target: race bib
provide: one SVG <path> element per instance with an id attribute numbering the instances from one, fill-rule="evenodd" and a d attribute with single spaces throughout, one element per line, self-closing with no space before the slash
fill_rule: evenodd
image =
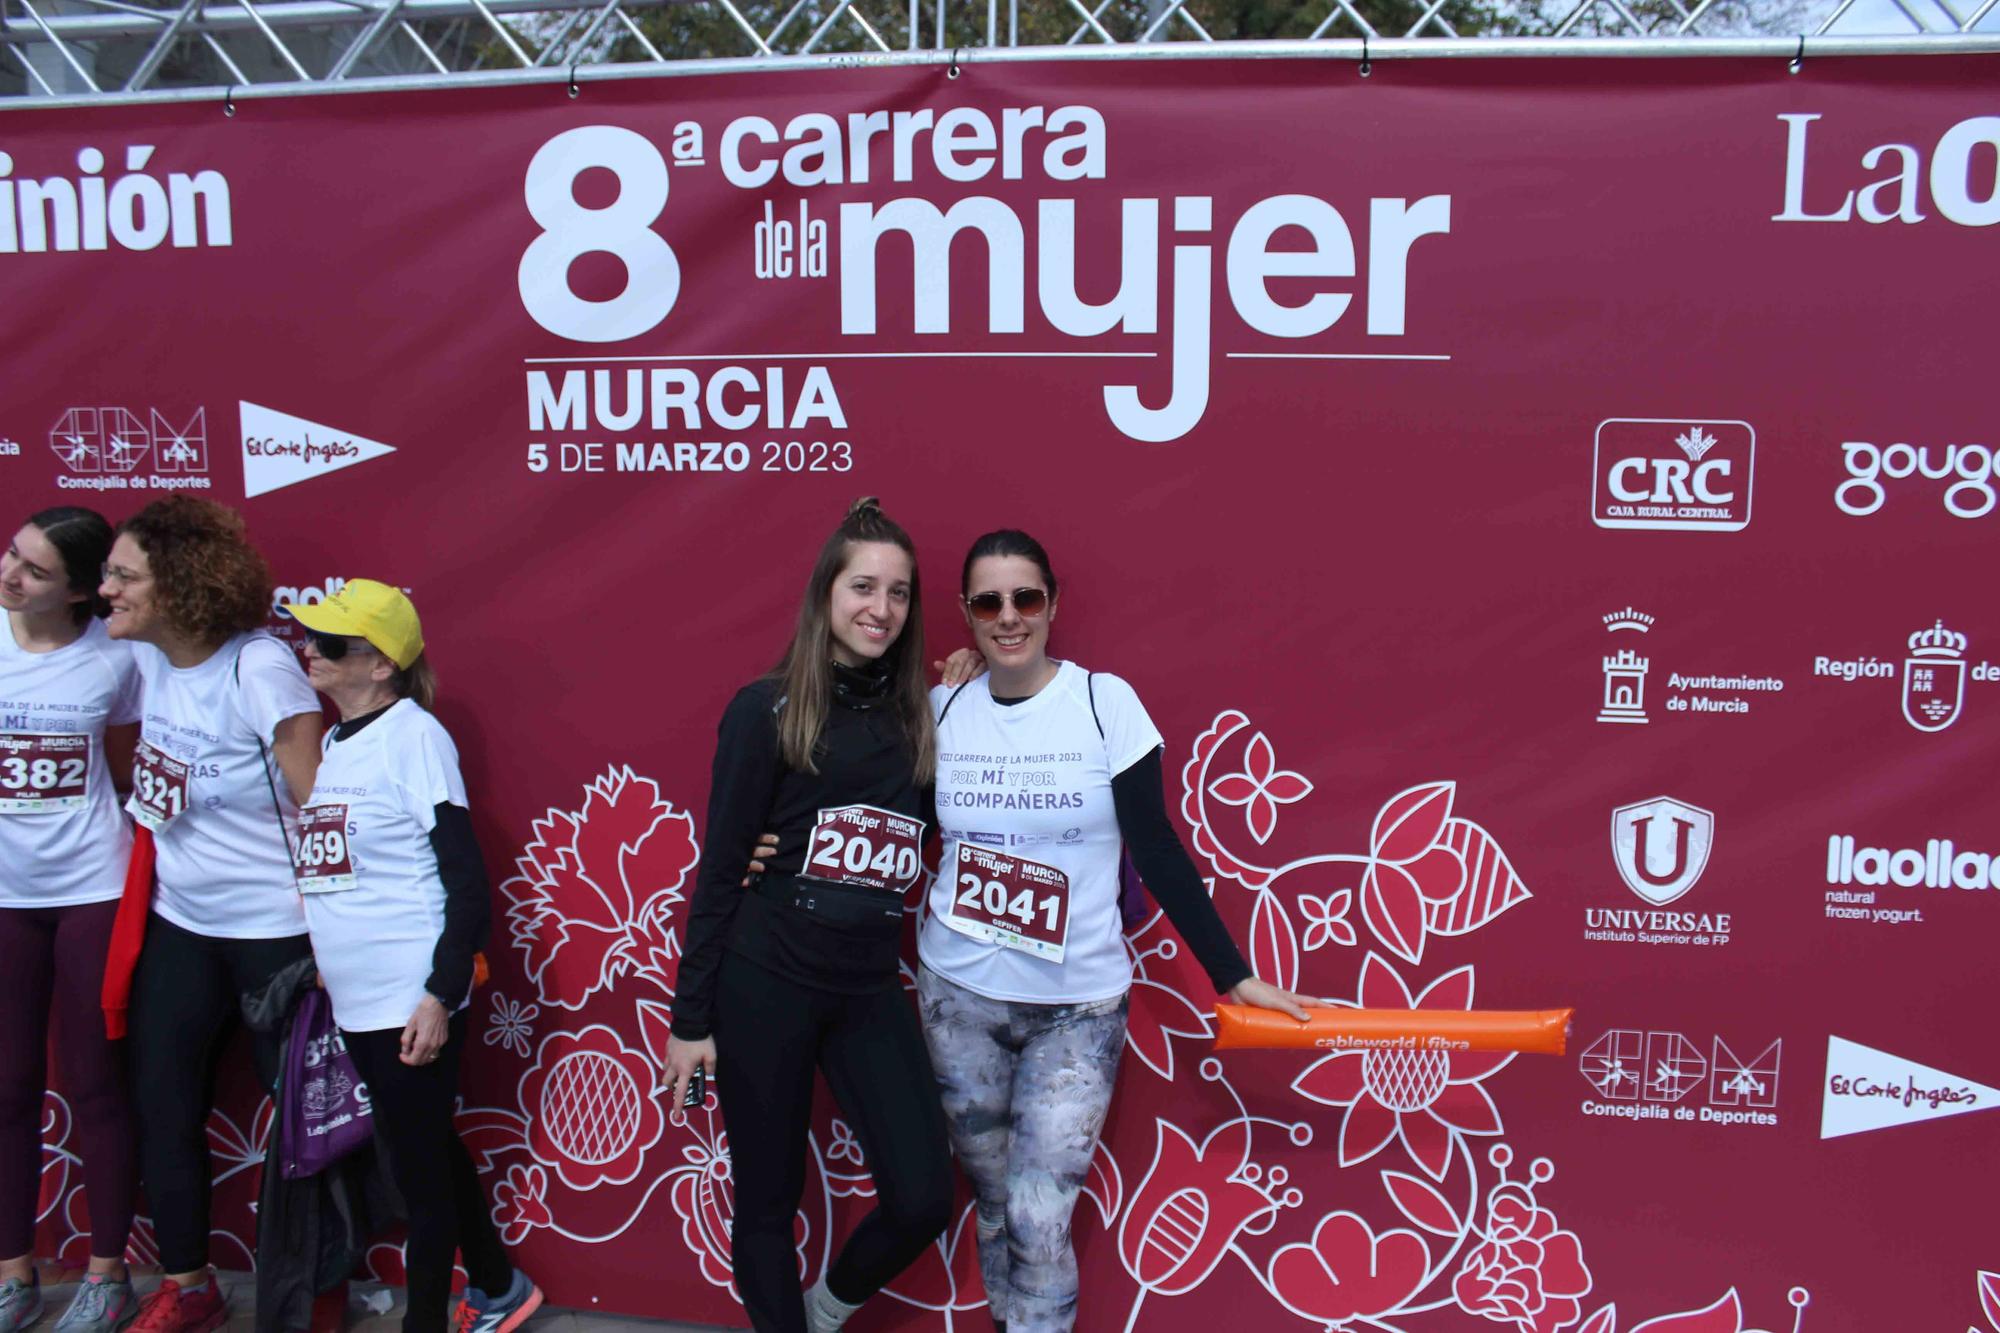
<path id="1" fill-rule="evenodd" d="M 126 805 L 127 810 L 137 822 L 156 833 L 164 829 L 182 815 L 187 809 L 189 765 L 165 755 L 143 739 L 135 750 L 132 794 Z"/>
<path id="2" fill-rule="evenodd" d="M 82 809 L 85 805 L 90 754 L 90 736 L 70 734 L 0 733 L 0 814 L 52 813 Z"/>
<path id="3" fill-rule="evenodd" d="M 925 822 L 865 804 L 819 810 L 801 875 L 822 881 L 903 893 L 921 871 L 920 848 Z"/>
<path id="4" fill-rule="evenodd" d="M 352 889 L 357 881 L 351 862 L 348 835 L 348 806 L 344 803 L 321 803 L 303 807 L 300 812 L 300 835 L 295 843 L 294 860 L 295 887 L 303 894 L 331 893 Z"/>
<path id="5" fill-rule="evenodd" d="M 944 922 L 948 927 L 970 937 L 1011 948 L 1051 963 L 1062 963 L 1070 912 L 1068 877 L 1061 871 L 1045 864 L 961 842 L 956 844 L 952 907 Z"/>

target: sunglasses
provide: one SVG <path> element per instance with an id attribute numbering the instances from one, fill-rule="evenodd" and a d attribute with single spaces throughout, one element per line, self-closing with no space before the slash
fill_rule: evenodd
<path id="1" fill-rule="evenodd" d="M 344 658 L 352 648 L 367 646 L 359 644 L 347 637 L 309 629 L 305 633 L 319 656 L 326 661 L 338 661 Z"/>
<path id="2" fill-rule="evenodd" d="M 1037 588 L 1019 588 L 1010 595 L 995 591 L 984 592 L 965 598 L 965 603 L 973 618 L 982 622 L 991 622 L 998 619 L 1006 605 L 1010 602 L 1019 615 L 1030 618 L 1040 615 L 1048 605 L 1049 597 L 1045 590 Z"/>

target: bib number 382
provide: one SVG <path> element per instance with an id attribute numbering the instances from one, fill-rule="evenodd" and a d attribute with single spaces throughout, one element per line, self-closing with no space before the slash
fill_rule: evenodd
<path id="1" fill-rule="evenodd" d="M 351 861 L 348 828 L 348 806 L 343 803 L 322 803 L 304 807 L 300 813 L 300 835 L 296 844 L 294 859 L 295 885 L 302 894 L 313 894 L 336 892 L 353 888 L 356 880 Z"/>
<path id="2" fill-rule="evenodd" d="M 817 880 L 902 893 L 919 876 L 923 821 L 864 804 L 819 810 L 802 873 Z"/>
<path id="3" fill-rule="evenodd" d="M 132 793 L 126 808 L 136 821 L 157 834 L 185 813 L 188 801 L 189 765 L 166 755 L 147 742 L 141 741 L 135 750 Z"/>
<path id="4" fill-rule="evenodd" d="M 88 735 L 0 733 L 0 814 L 52 813 L 80 809 L 86 805 L 90 744 Z"/>
<path id="5" fill-rule="evenodd" d="M 961 842 L 956 845 L 952 910 L 944 919 L 946 926 L 972 938 L 989 941 L 1059 965 L 1063 960 L 1070 910 L 1068 876 L 1054 867 Z"/>

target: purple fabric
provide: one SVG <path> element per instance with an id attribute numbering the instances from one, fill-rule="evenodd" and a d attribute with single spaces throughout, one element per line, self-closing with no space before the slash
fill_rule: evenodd
<path id="1" fill-rule="evenodd" d="M 1129 851 L 1122 847 L 1119 868 L 1120 906 L 1124 931 L 1130 935 L 1154 915 L 1155 907 L 1132 861 Z"/>
<path id="2" fill-rule="evenodd" d="M 372 1133 L 372 1108 L 367 1091 L 335 1023 L 329 998 L 323 989 L 312 988 L 301 997 L 288 1040 L 280 1095 L 282 1099 L 280 1157 L 287 1180 L 316 1174 L 370 1140 Z"/>

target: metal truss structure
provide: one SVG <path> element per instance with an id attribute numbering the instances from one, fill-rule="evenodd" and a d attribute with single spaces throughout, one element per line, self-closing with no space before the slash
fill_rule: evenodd
<path id="1" fill-rule="evenodd" d="M 1372 59 L 1539 55 L 1773 55 L 1797 63 L 1815 54 L 2000 52 L 2000 0 L 1823 0 L 1791 36 L 1743 32 L 1742 7 L 1727 0 L 1560 0 L 1567 8 L 1547 22 L 1509 25 L 1537 36 L 1463 36 L 1453 25 L 1448 0 L 1417 0 L 1386 33 L 1364 15 L 1369 0 L 1308 0 L 1310 33 L 1285 40 L 1217 40 L 1202 19 L 1206 0 L 1061 0 L 945 0 L 153 0 L 0 0 L 0 106 L 96 105 L 123 100 L 221 100 L 228 112 L 240 98 L 350 89 L 423 88 L 475 83 L 566 82 L 573 97 L 582 83 L 601 78 L 856 63 L 971 63 L 1026 58 L 1243 56 L 1357 60 L 1364 75 Z"/>

